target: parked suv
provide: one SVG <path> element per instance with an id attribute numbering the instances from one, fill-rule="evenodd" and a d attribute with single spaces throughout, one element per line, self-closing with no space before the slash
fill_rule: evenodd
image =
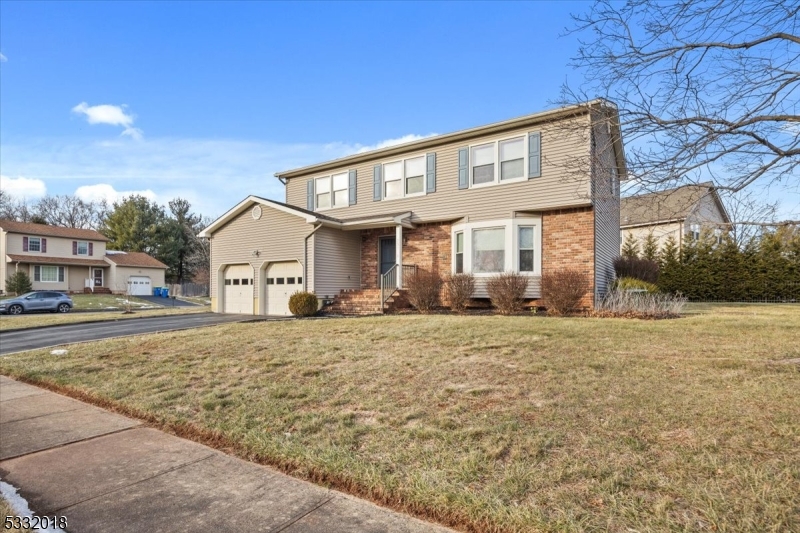
<path id="1" fill-rule="evenodd" d="M 65 313 L 69 312 L 74 306 L 72 299 L 66 294 L 58 292 L 44 291 L 36 291 L 27 293 L 12 299 L 0 300 L 0 313 L 5 313 L 13 315 L 17 315 L 24 312 L 41 311 L 47 311 Z"/>

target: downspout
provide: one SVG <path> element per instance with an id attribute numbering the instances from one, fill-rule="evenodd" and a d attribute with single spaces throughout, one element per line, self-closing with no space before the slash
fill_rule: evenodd
<path id="1" fill-rule="evenodd" d="M 307 277 L 308 269 L 308 239 L 318 230 L 323 226 L 320 224 L 313 229 L 304 239 L 304 249 L 303 272 L 303 290 L 307 293 L 307 289 L 308 275 Z"/>

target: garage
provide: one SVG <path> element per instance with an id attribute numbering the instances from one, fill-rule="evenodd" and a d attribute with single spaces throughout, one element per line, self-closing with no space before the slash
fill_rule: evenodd
<path id="1" fill-rule="evenodd" d="M 300 264 L 294 260 L 290 262 L 277 262 L 269 265 L 266 272 L 266 310 L 268 315 L 291 315 L 288 304 L 290 296 L 295 292 L 303 290 L 302 268 Z"/>
<path id="2" fill-rule="evenodd" d="M 152 295 L 152 288 L 150 276 L 129 276 L 128 280 L 129 294 L 132 295 Z"/>
<path id="3" fill-rule="evenodd" d="M 253 314 L 253 269 L 251 265 L 246 264 L 244 265 L 232 265 L 227 267 L 224 274 L 224 307 L 223 312 L 227 313 L 244 314 Z"/>

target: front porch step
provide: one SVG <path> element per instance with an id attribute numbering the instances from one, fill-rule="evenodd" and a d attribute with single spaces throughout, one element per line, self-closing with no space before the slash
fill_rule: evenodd
<path id="1" fill-rule="evenodd" d="M 95 287 L 93 288 L 87 287 L 84 288 L 84 293 L 89 294 L 112 294 L 112 290 L 106 287 Z"/>
<path id="2" fill-rule="evenodd" d="M 393 312 L 396 309 L 408 306 L 407 300 L 404 296 L 402 290 L 396 291 L 387 301 L 383 306 L 380 305 L 381 293 L 380 289 L 363 289 L 359 290 L 343 290 L 334 298 L 332 303 L 323 308 L 324 313 L 332 315 L 362 316 Z"/>

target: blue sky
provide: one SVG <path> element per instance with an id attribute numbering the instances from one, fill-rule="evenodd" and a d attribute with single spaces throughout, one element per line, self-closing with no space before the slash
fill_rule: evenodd
<path id="1" fill-rule="evenodd" d="M 283 3 L 5 2 L 0 4 L 0 170 L 5 188 L 32 201 L 42 194 L 78 194 L 88 198 L 114 199 L 134 190 L 164 203 L 176 196 L 186 197 L 202 214 L 216 216 L 250 193 L 281 199 L 284 193 L 273 173 L 403 139 L 458 130 L 550 108 L 565 80 L 578 81 L 578 74 L 567 66 L 578 45 L 574 37 L 561 37 L 570 13 L 587 9 L 586 2 L 480 3 Z"/>

